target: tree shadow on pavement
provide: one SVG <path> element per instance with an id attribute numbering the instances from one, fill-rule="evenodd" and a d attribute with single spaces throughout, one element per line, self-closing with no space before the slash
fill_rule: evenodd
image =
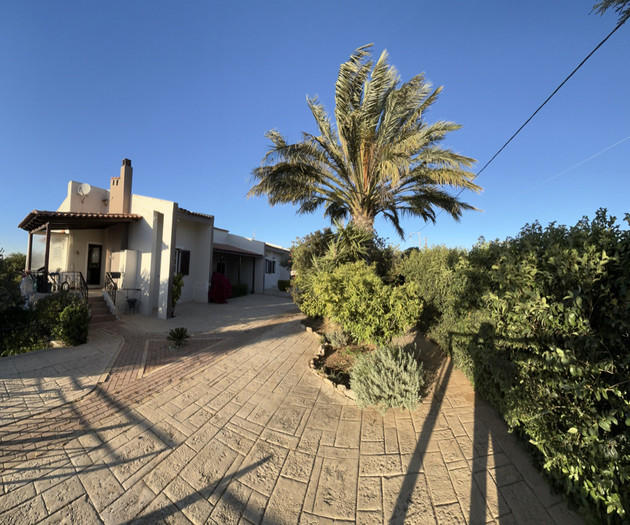
<path id="1" fill-rule="evenodd" d="M 179 513 L 188 507 L 205 498 L 202 494 L 204 492 L 210 492 L 217 495 L 217 501 L 222 501 L 224 506 L 226 506 L 231 514 L 230 518 L 234 519 L 236 514 L 238 514 L 237 521 L 246 508 L 248 501 L 243 501 L 236 492 L 230 490 L 230 483 L 233 481 L 258 468 L 271 459 L 271 456 L 266 456 L 255 463 L 247 466 L 239 470 L 233 474 L 222 479 L 216 486 L 209 486 L 201 491 L 196 491 L 174 502 L 166 498 L 163 499 L 164 504 L 155 509 L 149 510 L 153 505 L 149 505 L 141 515 L 130 522 L 135 525 L 152 525 L 156 523 L 169 522 L 168 518 Z M 275 521 L 265 518 L 261 522 L 270 525 L 276 525 Z M 256 517 L 260 519 L 262 515 Z"/>
<path id="2" fill-rule="evenodd" d="M 498 488 L 515 480 L 506 478 L 508 469 L 497 468 L 510 461 L 502 452 L 501 446 L 494 436 L 497 414 L 477 396 L 464 400 L 453 380 L 453 361 L 440 356 L 441 352 L 433 343 L 421 344 L 416 337 L 416 342 L 422 349 L 423 360 L 429 384 L 434 383 L 430 406 L 405 473 L 391 516 L 385 516 L 391 525 L 411 522 L 418 518 L 419 506 L 427 504 L 419 501 L 419 490 L 424 486 L 424 480 L 419 480 L 419 476 L 426 476 L 433 506 L 434 520 L 439 521 L 438 510 L 441 505 L 445 508 L 450 505 L 437 499 L 432 491 L 432 477 L 447 476 L 441 479 L 457 497 L 461 513 L 460 518 L 471 524 L 484 524 L 495 519 L 500 523 L 511 511 Z M 435 447 L 436 441 L 448 442 L 449 448 L 459 450 L 466 462 L 455 462 L 443 457 L 444 465 L 436 466 L 424 461 L 431 441 Z M 460 407 L 465 415 L 460 431 L 454 430 L 451 421 L 459 421 L 458 412 L 455 407 Z M 444 419 L 444 413 L 449 416 L 448 433 L 442 427 L 435 429 L 439 418 Z M 456 476 L 452 476 L 452 470 L 459 469 Z M 431 469 L 442 469 L 441 473 Z M 434 453 L 437 448 L 430 448 Z"/>

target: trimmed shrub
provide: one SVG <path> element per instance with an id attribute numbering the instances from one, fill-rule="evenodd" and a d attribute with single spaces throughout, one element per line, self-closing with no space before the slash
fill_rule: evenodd
<path id="1" fill-rule="evenodd" d="M 307 279 L 308 285 L 302 290 L 300 307 L 307 316 L 328 318 L 339 326 L 358 343 L 386 344 L 396 337 L 401 335 L 418 320 L 422 307 L 416 283 L 409 283 L 399 286 L 385 285 L 376 272 L 374 267 L 362 262 L 343 264 L 331 271 L 324 271 L 308 274 Z"/>
<path id="2" fill-rule="evenodd" d="M 58 322 L 54 330 L 54 335 L 63 341 L 65 345 L 74 346 L 86 343 L 88 338 L 88 333 L 90 318 L 90 312 L 88 307 L 83 301 L 79 301 L 66 306 L 59 316 Z"/>
<path id="3" fill-rule="evenodd" d="M 67 345 L 72 346 L 85 343 L 87 339 L 90 316 L 89 307 L 85 304 L 80 296 L 68 291 L 62 291 L 47 296 L 39 300 L 30 309 L 12 308 L 0 311 L 0 326 L 6 327 L 0 331 L 0 355 L 7 356 L 47 348 L 51 339 L 60 339 Z"/>
<path id="4" fill-rule="evenodd" d="M 357 402 L 361 407 L 372 406 L 377 408 L 383 413 L 389 408 L 406 408 L 413 411 L 421 401 L 421 390 L 424 385 L 423 368 L 414 354 L 399 346 L 392 347 L 382 347 L 368 354 L 363 354 L 358 357 L 351 372 L 351 387 L 357 398 Z"/>
<path id="5" fill-rule="evenodd" d="M 279 279 L 277 284 L 280 291 L 286 291 L 290 288 L 291 284 L 291 281 L 289 280 L 283 280 Z"/>
<path id="6" fill-rule="evenodd" d="M 69 306 L 83 303 L 82 298 L 69 291 L 61 291 L 49 295 L 37 301 L 34 308 L 37 326 L 41 336 L 46 339 L 57 337 L 56 332 L 59 327 L 60 314 Z"/>
<path id="7" fill-rule="evenodd" d="M 239 297 L 244 296 L 248 294 L 248 285 L 245 283 L 238 283 L 234 285 L 232 285 L 232 297 Z"/>

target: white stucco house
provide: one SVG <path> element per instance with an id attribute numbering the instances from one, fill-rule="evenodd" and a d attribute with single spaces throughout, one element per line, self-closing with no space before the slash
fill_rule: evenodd
<path id="1" fill-rule="evenodd" d="M 116 284 L 115 307 L 128 304 L 128 299 L 135 300 L 141 314 L 150 315 L 156 310 L 159 318 L 170 318 L 173 275 L 183 273 L 184 285 L 180 302 L 207 302 L 212 271 L 224 273 L 232 284 L 247 283 L 250 293 L 264 293 L 265 289 L 277 286 L 277 279 L 289 278 L 289 272 L 281 266 L 288 256 L 288 250 L 260 241 L 245 238 L 214 227 L 214 216 L 180 208 L 177 202 L 132 194 L 133 171 L 130 159 L 123 159 L 120 176 L 111 178 L 109 189 L 72 181 L 68 183 L 67 195 L 56 211 L 32 210 L 18 226 L 29 233 L 26 270 L 40 270 L 46 282 L 53 281 L 60 285 L 97 290 Z"/>
<path id="2" fill-rule="evenodd" d="M 42 269 L 49 274 L 61 273 L 61 280 L 75 285 L 79 273 L 78 281 L 84 281 L 88 288 L 104 288 L 109 277 L 114 277 L 118 288 L 117 303 L 132 298 L 138 300 L 140 313 L 150 314 L 157 308 L 158 317 L 166 319 L 171 314 L 171 288 L 173 275 L 178 272 L 185 274 L 181 301 L 206 302 L 212 261 L 212 242 L 214 219 L 211 215 L 192 212 L 179 207 L 176 202 L 132 194 L 132 161 L 124 158 L 119 177 L 111 177 L 109 190 L 73 181 L 69 181 L 67 196 L 56 211 L 33 210 L 18 226 L 29 232 L 29 244 L 27 254 L 27 270 Z M 43 245 L 43 259 L 34 266 L 33 241 L 38 232 Z"/>
<path id="3" fill-rule="evenodd" d="M 289 250 L 275 245 L 233 234 L 227 230 L 214 227 L 213 259 L 213 270 L 226 275 L 232 285 L 239 283 L 247 284 L 250 293 L 261 293 L 273 289 L 277 289 L 278 279 L 290 279 L 290 271 L 285 267 L 289 256 Z"/>

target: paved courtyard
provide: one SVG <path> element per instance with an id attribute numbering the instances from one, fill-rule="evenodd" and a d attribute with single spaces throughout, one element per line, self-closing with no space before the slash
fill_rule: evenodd
<path id="1" fill-rule="evenodd" d="M 284 298 L 252 296 L 226 305 L 182 305 L 177 317 L 163 325 L 139 315 L 92 329 L 88 346 L 44 351 L 39 365 L 34 356 L 20 356 L 0 361 L 0 407 L 3 419 L 0 428 L 0 523 L 216 523 L 220 524 L 351 523 L 581 523 L 580 517 L 569 511 L 561 497 L 553 494 L 494 412 L 476 398 L 467 380 L 447 359 L 439 371 L 434 389 L 417 411 L 390 410 L 383 416 L 373 409 L 362 409 L 315 375 L 307 366 L 320 347 L 317 335 L 304 331 L 298 312 Z M 184 351 L 174 353 L 166 350 L 165 333 L 174 326 L 187 326 L 194 334 Z M 19 391 L 28 392 L 32 411 L 19 403 Z M 77 350 L 84 360 L 63 357 Z"/>

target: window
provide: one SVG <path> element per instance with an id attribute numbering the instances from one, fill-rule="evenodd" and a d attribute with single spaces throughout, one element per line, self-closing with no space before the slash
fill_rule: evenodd
<path id="1" fill-rule="evenodd" d="M 275 260 L 271 260 L 265 259 L 266 265 L 266 274 L 275 274 L 276 261 Z"/>
<path id="2" fill-rule="evenodd" d="M 176 249 L 175 274 L 180 273 L 183 275 L 189 275 L 190 257 L 190 251 L 186 250 Z"/>

